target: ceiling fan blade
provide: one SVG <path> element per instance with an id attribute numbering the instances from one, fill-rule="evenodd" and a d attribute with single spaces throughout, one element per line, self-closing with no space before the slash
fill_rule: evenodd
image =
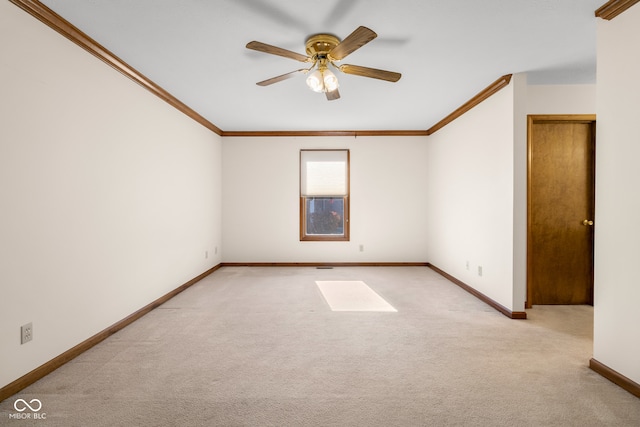
<path id="1" fill-rule="evenodd" d="M 360 26 L 349 35 L 340 43 L 331 50 L 328 54 L 335 60 L 341 60 L 351 53 L 358 49 L 377 37 L 377 33 L 366 27 Z"/>
<path id="2" fill-rule="evenodd" d="M 340 71 L 349 74 L 372 78 L 379 79 L 392 82 L 397 82 L 401 77 L 400 73 L 376 69 L 354 65 L 344 64 L 338 67 Z"/>
<path id="3" fill-rule="evenodd" d="M 262 52 L 281 56 L 292 59 L 297 60 L 301 62 L 312 62 L 312 59 L 310 57 L 288 50 L 256 41 L 250 41 L 246 46 L 246 48 Z"/>
<path id="4" fill-rule="evenodd" d="M 296 73 L 300 72 L 304 72 L 308 70 L 304 69 L 300 69 L 285 74 L 268 79 L 257 83 L 256 84 L 260 86 L 266 86 L 288 79 L 294 77 Z"/>
<path id="5" fill-rule="evenodd" d="M 332 91 L 328 92 L 330 91 L 325 92 L 327 100 L 331 101 L 332 100 L 336 100 L 340 98 L 339 90 L 337 88 Z"/>

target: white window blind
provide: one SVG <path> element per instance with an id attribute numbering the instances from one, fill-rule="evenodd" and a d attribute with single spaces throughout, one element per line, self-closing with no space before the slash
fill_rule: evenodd
<path id="1" fill-rule="evenodd" d="M 301 196 L 344 196 L 348 195 L 348 150 L 301 150 Z"/>

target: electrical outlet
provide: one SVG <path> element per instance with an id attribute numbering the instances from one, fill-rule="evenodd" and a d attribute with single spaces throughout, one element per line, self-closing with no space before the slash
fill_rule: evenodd
<path id="1" fill-rule="evenodd" d="M 208 251 L 205 251 L 205 259 L 208 259 Z"/>
<path id="2" fill-rule="evenodd" d="M 218 253 L 218 249 L 217 245 L 214 249 L 214 254 L 217 254 Z"/>
<path id="3" fill-rule="evenodd" d="M 364 246 L 365 245 L 361 244 L 359 246 L 359 251 L 362 252 L 364 251 Z"/>
<path id="4" fill-rule="evenodd" d="M 466 270 L 469 270 L 470 269 L 470 265 L 469 261 L 466 261 Z"/>
<path id="5" fill-rule="evenodd" d="M 478 266 L 478 276 L 482 276 L 483 274 L 483 270 L 482 266 Z"/>
<path id="6" fill-rule="evenodd" d="M 31 322 L 27 324 L 22 326 L 21 327 L 21 344 L 25 344 L 33 339 L 33 326 Z"/>

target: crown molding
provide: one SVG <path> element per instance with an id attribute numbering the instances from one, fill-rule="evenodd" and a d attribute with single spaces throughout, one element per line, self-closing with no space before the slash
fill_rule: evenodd
<path id="1" fill-rule="evenodd" d="M 512 75 L 513 74 L 508 74 L 501 77 L 480 92 L 464 104 L 443 119 L 427 130 L 427 135 L 431 135 L 467 112 L 505 87 L 509 85 Z"/>
<path id="2" fill-rule="evenodd" d="M 427 136 L 427 130 L 373 130 L 351 131 L 340 131 L 334 130 L 332 131 L 223 131 L 222 136 L 225 137 L 298 137 L 302 136 L 325 137 L 329 136 L 333 137 L 340 136 L 354 137 L 367 136 Z"/>
<path id="3" fill-rule="evenodd" d="M 606 20 L 610 20 L 614 18 L 628 9 L 632 6 L 639 2 L 640 0 L 610 0 L 605 4 L 595 11 L 595 16 Z"/>
<path id="4" fill-rule="evenodd" d="M 467 112 L 505 87 L 509 84 L 513 74 L 508 74 L 502 76 L 484 89 L 464 104 L 443 119 L 427 130 L 403 130 L 359 131 L 247 131 L 226 131 L 222 133 L 222 137 L 281 137 L 312 136 L 351 136 L 355 137 L 362 136 L 427 136 L 431 135 Z"/>
<path id="5" fill-rule="evenodd" d="M 37 0 L 9 0 L 9 1 L 68 39 L 121 73 L 214 133 L 223 137 L 277 137 L 322 136 L 326 137 L 347 136 L 351 137 L 366 136 L 428 136 L 450 123 L 509 84 L 511 77 L 511 73 L 501 77 L 449 115 L 427 130 L 360 130 L 298 131 L 224 131 L 219 128 L 111 52 L 52 10 Z M 624 4 L 625 8 L 619 11 L 619 13 L 640 0 L 617 0 L 607 3 Z"/>
<path id="6" fill-rule="evenodd" d="M 76 27 L 39 1 L 35 0 L 8 0 L 57 32 L 73 42 L 152 93 L 208 129 L 221 136 L 223 132 L 216 126 L 210 122 L 162 88 L 87 35 Z"/>

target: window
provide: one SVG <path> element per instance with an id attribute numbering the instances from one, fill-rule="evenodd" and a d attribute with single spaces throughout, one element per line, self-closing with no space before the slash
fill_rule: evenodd
<path id="1" fill-rule="evenodd" d="M 300 150 L 300 241 L 349 241 L 349 150 Z"/>

